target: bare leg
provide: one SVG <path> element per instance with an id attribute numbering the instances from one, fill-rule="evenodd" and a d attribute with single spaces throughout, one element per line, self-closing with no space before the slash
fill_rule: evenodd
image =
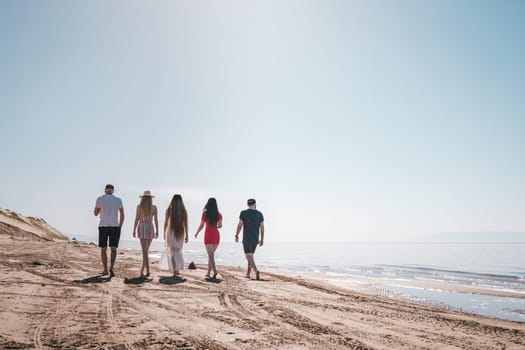
<path id="1" fill-rule="evenodd" d="M 152 238 L 148 240 L 147 251 L 148 251 L 147 268 L 147 276 L 151 275 L 150 274 L 150 270 L 149 257 L 149 252 L 151 244 L 153 239 Z"/>
<path id="2" fill-rule="evenodd" d="M 214 256 L 213 245 L 209 244 L 207 244 L 205 245 L 208 257 L 208 263 L 207 267 L 208 267 L 207 271 L 206 276 L 208 279 L 210 276 L 211 270 L 212 260 L 214 260 Z"/>
<path id="3" fill-rule="evenodd" d="M 259 272 L 255 264 L 254 259 L 254 253 L 246 253 L 246 258 L 248 262 L 248 269 L 250 272 L 250 267 L 251 269 L 252 267 L 256 274 L 256 278 L 258 281 L 259 277 Z"/>
<path id="4" fill-rule="evenodd" d="M 117 248 L 115 247 L 111 247 L 111 256 L 110 271 L 110 277 L 111 277 L 115 276 L 114 271 L 114 265 L 116 260 L 117 252 Z"/>
<path id="5" fill-rule="evenodd" d="M 217 272 L 215 264 L 214 254 L 218 246 L 219 245 L 213 244 L 206 244 L 206 248 L 208 256 L 208 269 L 206 277 L 210 277 L 210 274 L 213 269 L 214 274 L 214 278 L 216 276 Z"/>
<path id="6" fill-rule="evenodd" d="M 173 269 L 173 277 L 177 276 L 178 272 L 178 268 L 177 263 L 176 254 L 178 254 L 178 249 L 173 247 L 171 247 L 170 250 L 170 258 L 171 266 Z"/>
<path id="7" fill-rule="evenodd" d="M 252 267 L 248 258 L 248 254 L 250 253 L 245 253 L 245 256 L 248 263 L 247 269 L 246 278 L 250 279 L 251 277 L 251 273 Z"/>
<path id="8" fill-rule="evenodd" d="M 149 275 L 149 247 L 151 243 L 151 240 L 147 239 L 140 239 L 140 243 L 141 245 L 143 258 L 141 270 L 141 276 L 145 275 L 144 274 L 144 270 L 146 269 L 146 275 Z"/>
<path id="9" fill-rule="evenodd" d="M 102 275 L 106 275 L 108 274 L 107 253 L 107 247 L 101 247 L 101 258 L 103 266 L 103 270 Z"/>
<path id="10" fill-rule="evenodd" d="M 146 268 L 146 276 L 149 276 L 149 249 L 151 246 L 151 242 L 153 242 L 153 238 L 149 238 L 151 239 L 148 239 L 148 259 L 145 261 L 147 261 Z"/>
<path id="11" fill-rule="evenodd" d="M 178 266 L 181 264 L 177 264 L 176 254 L 181 254 L 180 251 L 182 249 L 176 248 L 174 254 L 172 255 L 174 271 L 174 276 L 179 276 L 179 268 L 182 267 L 183 269 L 183 266 Z"/>
<path id="12" fill-rule="evenodd" d="M 216 278 L 217 272 L 216 266 L 215 263 L 215 259 L 213 259 L 213 269 L 214 273 L 213 278 Z M 213 250 L 213 252 L 214 254 L 218 247 L 218 244 L 215 244 Z"/>

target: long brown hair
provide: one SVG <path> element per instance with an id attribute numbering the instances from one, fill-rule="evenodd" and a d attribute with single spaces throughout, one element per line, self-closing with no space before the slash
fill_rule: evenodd
<path id="1" fill-rule="evenodd" d="M 209 224 L 214 225 L 219 221 L 219 213 L 216 199 L 212 197 L 213 198 L 209 198 L 206 204 L 204 209 L 206 214 L 206 218 Z"/>
<path id="2" fill-rule="evenodd" d="M 172 199 L 169 207 L 168 208 L 170 226 L 173 231 L 176 238 L 179 239 L 183 238 L 188 226 L 187 217 L 187 212 L 183 202 L 182 196 L 179 194 L 175 194 Z"/>
<path id="3" fill-rule="evenodd" d="M 139 206 L 145 219 L 151 217 L 153 211 L 152 198 L 151 196 L 142 196 Z"/>

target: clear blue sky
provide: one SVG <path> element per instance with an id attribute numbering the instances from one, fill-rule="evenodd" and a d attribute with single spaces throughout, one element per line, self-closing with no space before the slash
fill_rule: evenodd
<path id="1" fill-rule="evenodd" d="M 224 215 L 223 240 L 231 240 L 239 213 L 248 197 L 255 197 L 266 218 L 268 241 L 317 240 L 381 240 L 414 239 L 441 232 L 525 231 L 525 2 L 517 0 L 485 1 L 154 1 L 0 1 L 0 136 L 1 158 L 0 206 L 30 215 L 41 216 L 67 234 L 96 235 L 97 220 L 92 214 L 95 198 L 103 192 L 104 184 L 113 182 L 128 214 L 123 238 L 130 238 L 135 207 L 143 190 L 149 189 L 157 195 L 155 201 L 162 213 L 174 193 L 182 193 L 189 210 L 191 231 L 198 225 L 200 211 L 209 196 L 215 196 Z"/>

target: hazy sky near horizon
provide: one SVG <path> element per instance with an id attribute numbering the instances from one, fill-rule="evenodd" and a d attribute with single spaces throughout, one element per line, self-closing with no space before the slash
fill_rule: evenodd
<path id="1" fill-rule="evenodd" d="M 92 213 L 96 197 L 102 193 L 106 183 L 113 183 L 124 204 L 127 218 L 122 238 L 131 238 L 134 211 L 143 190 L 151 190 L 162 213 L 174 193 L 182 193 L 189 211 L 192 235 L 199 221 L 201 210 L 208 197 L 215 196 L 224 217 L 223 240 L 232 240 L 239 213 L 249 197 L 255 197 L 266 218 L 267 241 L 322 240 L 411 240 L 442 232 L 525 231 L 525 1 L 298 1 L 5 1 L 0 2 L 0 144 L 2 151 L 0 193 L 0 206 L 33 216 L 41 216 L 67 234 L 96 235 L 98 221 Z"/>

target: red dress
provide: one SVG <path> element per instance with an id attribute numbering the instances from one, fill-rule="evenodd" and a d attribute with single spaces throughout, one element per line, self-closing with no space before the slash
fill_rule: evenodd
<path id="1" fill-rule="evenodd" d="M 205 211 L 202 215 L 201 220 L 206 222 L 205 232 L 204 235 L 204 243 L 207 244 L 219 244 L 220 240 L 219 228 L 218 230 L 217 225 L 218 224 L 210 224 L 206 217 Z M 219 221 L 221 221 L 222 217 L 221 213 L 219 213 Z"/>

